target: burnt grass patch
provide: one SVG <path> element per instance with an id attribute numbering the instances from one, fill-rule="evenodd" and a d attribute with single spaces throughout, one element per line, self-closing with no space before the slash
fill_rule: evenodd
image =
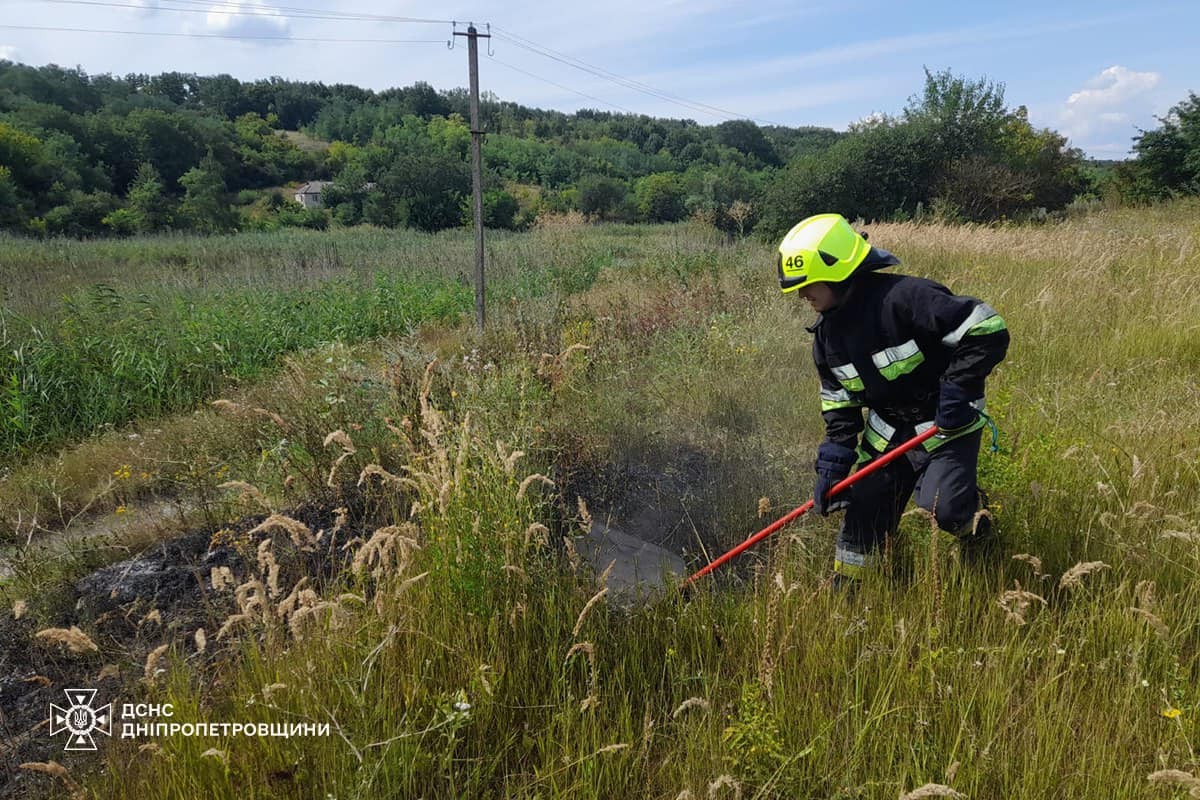
<path id="1" fill-rule="evenodd" d="M 233 651 L 215 633 L 237 608 L 231 592 L 212 589 L 212 571 L 226 566 L 240 580 L 258 573 L 257 546 L 268 534 L 247 535 L 268 517 L 257 513 L 222 526 L 202 525 L 150 547 L 134 557 L 100 567 L 57 588 L 63 595 L 38 605 L 42 612 L 15 619 L 12 613 L 0 615 L 0 800 L 46 794 L 50 778 L 18 767 L 23 762 L 60 761 L 78 782 L 104 767 L 105 737 L 97 735 L 99 751 L 64 753 L 65 735 L 50 736 L 49 704 L 65 704 L 64 689 L 95 688 L 97 704 L 137 702 L 144 696 L 143 667 L 150 652 L 167 643 L 190 648 L 186 659 L 204 681 L 229 666 Z M 643 445 L 611 453 L 570 456 L 562 449 L 551 471 L 558 490 L 549 522 L 558 540 L 580 536 L 578 498 L 583 498 L 594 520 L 681 557 L 689 570 L 695 570 L 756 529 L 755 507 L 767 480 L 754 456 L 734 449 L 711 451 L 689 444 Z M 298 548 L 283 530 L 270 534 L 284 592 L 304 576 L 318 592 L 335 584 L 349 569 L 354 550 L 344 546 L 359 536 L 365 541 L 387 515 L 382 504 L 344 486 L 336 501 L 310 502 L 282 512 L 316 532 L 331 532 L 313 550 Z M 59 644 L 36 639 L 39 630 L 76 626 L 89 634 L 98 651 L 75 655 Z M 750 553 L 717 579 L 735 582 L 750 569 L 756 557 Z M 205 629 L 209 647 L 198 653 L 193 646 L 195 631 Z M 344 508 L 347 521 L 338 528 L 337 517 Z"/>
<path id="2" fill-rule="evenodd" d="M 228 654 L 214 636 L 222 623 L 236 608 L 232 591 L 214 592 L 211 582 L 212 570 L 227 566 L 234 575 L 257 574 L 256 545 L 268 535 L 246 536 L 268 516 L 248 516 L 223 527 L 200 527 L 152 547 L 137 556 L 95 570 L 60 589 L 71 596 L 58 598 L 53 607 L 63 609 L 49 619 L 0 615 L 0 800 L 44 794 L 49 778 L 20 768 L 20 763 L 54 761 L 65 764 L 77 780 L 89 771 L 103 769 L 102 740 L 97 751 L 64 753 L 65 735 L 50 736 L 50 703 L 65 705 L 64 689 L 97 688 L 96 704 L 138 702 L 143 665 L 151 651 L 166 643 L 193 642 L 196 629 L 205 628 L 210 644 L 203 653 L 192 652 L 189 658 L 201 672 L 217 670 Z M 316 589 L 336 581 L 354 555 L 343 546 L 357 536 L 370 535 L 372 516 L 361 497 L 351 495 L 338 504 L 303 504 L 284 513 L 315 532 L 329 532 L 312 551 L 295 547 L 286 533 L 273 532 L 274 554 L 280 568 L 279 585 L 289 587 L 306 575 Z M 98 651 L 75 654 L 62 645 L 37 639 L 39 629 L 76 627 L 88 632 Z M 344 508 L 347 522 L 339 529 L 335 521 Z"/>
<path id="3" fill-rule="evenodd" d="M 594 521 L 682 557 L 689 570 L 698 569 L 763 526 L 756 514 L 758 498 L 768 493 L 768 477 L 755 454 L 732 449 L 708 450 L 689 443 L 640 443 L 618 448 L 604 460 L 566 450 L 554 467 L 562 505 L 560 512 L 565 534 L 579 518 L 576 498 L 583 498 Z M 755 558 L 749 553 L 726 574 L 744 574 Z"/>

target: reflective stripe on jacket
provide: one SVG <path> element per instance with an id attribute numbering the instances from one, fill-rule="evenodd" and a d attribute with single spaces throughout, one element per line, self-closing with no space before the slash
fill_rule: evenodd
<path id="1" fill-rule="evenodd" d="M 822 314 L 809 330 L 814 333 L 813 356 L 820 379 L 822 411 L 828 440 L 853 448 L 860 434 L 873 451 L 885 450 L 899 428 L 924 430 L 935 419 L 941 380 L 954 382 L 979 399 L 974 404 L 982 412 L 985 378 L 1005 356 L 1010 339 L 1004 319 L 989 305 L 973 297 L 953 295 L 946 287 L 927 279 L 870 272 L 856 279 L 840 306 Z M 871 410 L 864 426 L 864 409 Z M 982 418 L 970 430 L 983 424 Z"/>

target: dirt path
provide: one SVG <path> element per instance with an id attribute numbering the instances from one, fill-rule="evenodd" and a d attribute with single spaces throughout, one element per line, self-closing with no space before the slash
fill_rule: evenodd
<path id="1" fill-rule="evenodd" d="M 171 523 L 177 523 L 180 528 L 187 525 L 186 515 L 195 506 L 179 499 L 157 499 L 144 502 L 131 512 L 120 514 L 107 514 L 79 520 L 65 530 L 43 533 L 17 545 L 0 548 L 0 583 L 9 580 L 14 576 L 15 563 L 24 555 L 35 555 L 39 558 L 57 558 L 65 554 L 74 546 L 87 541 L 107 538 L 114 541 L 164 528 Z"/>

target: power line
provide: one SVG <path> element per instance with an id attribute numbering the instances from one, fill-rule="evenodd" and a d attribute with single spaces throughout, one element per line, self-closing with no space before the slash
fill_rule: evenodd
<path id="1" fill-rule="evenodd" d="M 403 23 L 456 24 L 455 20 L 448 20 L 356 13 L 329 12 L 309 7 L 257 5 L 253 7 L 243 6 L 235 0 L 163 0 L 174 5 L 193 5 L 199 7 L 193 8 L 159 5 L 154 9 L 179 13 L 212 13 L 273 19 L 301 19 Z M 733 111 L 677 96 L 640 81 L 629 78 L 493 26 L 492 30 L 502 39 L 516 46 L 620 86 L 703 114 L 738 119 L 754 119 Z M 8 29 L 152 36 L 336 43 L 416 44 L 439 43 L 435 40 L 303 37 L 239 34 L 155 32 L 10 25 L 0 24 L 0 28 Z M 569 92 L 632 114 L 637 112 L 560 84 L 492 57 L 500 65 Z M 143 5 L 133 2 L 117 2 L 113 0 L 42 0 L 42 2 L 120 8 L 145 9 Z M 760 123 L 779 124 L 755 119 Z"/>
<path id="2" fill-rule="evenodd" d="M 317 8 L 258 4 L 256 8 L 271 12 L 286 12 L 300 15 L 309 14 L 319 15 L 323 18 L 335 19 L 434 24 L 453 24 L 455 20 L 448 20 L 373 14 L 357 12 L 335 12 Z M 225 9 L 221 13 L 238 14 L 243 5 L 235 0 L 165 0 L 177 4 L 202 6 L 207 10 Z"/>
<path id="3" fill-rule="evenodd" d="M 493 26 L 492 30 L 501 38 L 517 46 L 547 58 L 632 90 L 712 116 L 722 116 L 734 119 L 754 119 L 743 114 L 707 104 L 689 100 L 669 93 L 645 83 L 619 75 L 601 67 L 592 64 Z M 754 120 L 758 122 L 768 124 L 779 124 L 766 120 Z"/>
<path id="4" fill-rule="evenodd" d="M 500 37 L 513 44 L 550 59 L 629 89 L 711 116 L 722 116 L 734 119 L 747 119 L 747 115 L 683 98 L 658 89 L 642 82 L 627 78 L 569 55 L 535 43 L 496 28 Z M 768 121 L 755 120 L 772 124 Z"/>
<path id="5" fill-rule="evenodd" d="M 187 33 L 76 28 L 68 27 L 34 26 L 0 24 L 0 29 L 25 30 L 56 32 L 70 32 L 96 34 L 106 34 L 194 38 L 210 38 L 244 40 L 273 40 L 289 42 L 345 43 L 412 44 L 444 44 L 443 40 L 362 39 L 346 38 L 327 38 L 208 33 Z"/>
<path id="6" fill-rule="evenodd" d="M 655 92 L 647 92 L 625 80 L 616 78 L 602 70 L 581 63 L 576 63 L 568 56 L 560 56 L 553 51 L 532 45 L 528 45 L 496 29 L 500 38 L 526 50 L 579 70 L 591 75 L 633 90 L 650 94 L 658 99 L 671 100 L 666 95 Z M 689 103 L 684 103 L 685 106 L 694 111 L 699 110 L 707 114 L 709 112 Z"/>
<path id="7" fill-rule="evenodd" d="M 627 108 L 576 90 L 502 61 L 494 56 L 489 56 L 492 61 L 511 70 L 518 72 L 564 90 L 580 96 L 612 107 L 624 112 L 637 115 L 637 112 Z"/>
<path id="8" fill-rule="evenodd" d="M 253 9 L 220 3 L 216 3 L 197 8 L 179 8 L 168 6 L 156 6 L 153 10 L 199 14 L 221 14 L 233 16 L 249 16 L 273 19 L 304 19 L 346 21 L 416 23 L 425 22 L 442 22 L 398 17 L 392 18 L 366 16 L 314 13 L 283 13 L 283 10 L 265 6 L 258 6 Z M 112 2 L 108 0 L 40 0 L 49 3 L 139 9 L 146 9 L 144 5 L 136 3 Z M 168 0 L 168 2 L 181 2 L 184 0 Z M 443 24 L 452 24 L 450 20 Z"/>

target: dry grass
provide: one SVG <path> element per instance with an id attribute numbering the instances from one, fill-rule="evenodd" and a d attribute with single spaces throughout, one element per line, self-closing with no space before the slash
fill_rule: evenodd
<path id="1" fill-rule="evenodd" d="M 930 783 L 910 792 L 905 793 L 900 796 L 900 800 L 922 800 L 925 798 L 942 797 L 953 798 L 959 800 L 965 800 L 966 795 L 956 791 L 950 787 L 945 785 Z"/>
<path id="2" fill-rule="evenodd" d="M 704 698 L 694 697 L 686 700 L 679 705 L 671 714 L 671 719 L 676 719 L 685 713 L 692 709 L 698 709 L 706 711 L 710 708 L 710 704 Z"/>
<path id="3" fill-rule="evenodd" d="M 52 776 L 61 782 L 72 798 L 83 798 L 87 796 L 80 785 L 73 780 L 68 770 L 61 764 L 55 761 L 47 762 L 26 762 L 20 764 L 18 768 L 42 773 Z"/>
<path id="4" fill-rule="evenodd" d="M 1078 563 L 1065 572 L 1060 578 L 1059 587 L 1062 589 L 1072 589 L 1081 586 L 1083 582 L 1083 578 L 1090 574 L 1104 569 L 1108 569 L 1110 566 L 1100 561 L 1093 561 Z"/>
<path id="5" fill-rule="evenodd" d="M 592 596 L 584 606 L 578 616 L 574 627 L 572 631 L 572 636 L 578 636 L 589 613 L 596 604 L 600 602 L 610 589 L 606 587 L 601 589 Z"/>
<path id="6" fill-rule="evenodd" d="M 58 628 L 49 628 L 38 631 L 34 637 L 43 642 L 63 645 L 73 654 L 83 654 L 100 652 L 96 643 L 75 625 L 68 629 Z"/>
<path id="7" fill-rule="evenodd" d="M 998 307 L 1013 329 L 1014 350 L 989 385 L 989 403 L 1002 429 L 1001 453 L 980 458 L 1005 553 L 981 568 L 958 563 L 954 542 L 909 516 L 882 569 L 850 597 L 831 595 L 826 582 L 837 519 L 806 519 L 685 600 L 672 594 L 642 608 L 598 610 L 605 587 L 570 572 L 572 530 L 609 511 L 602 491 L 579 490 L 568 468 L 651 463 L 683 481 L 679 529 L 738 539 L 760 527 L 759 499 L 782 511 L 806 500 L 821 419 L 802 326 L 808 313 L 777 298 L 766 245 L 699 243 L 682 230 L 586 229 L 572 237 L 612 251 L 593 286 L 558 305 L 517 299 L 504 327 L 488 337 L 446 336 L 438 367 L 421 348 L 357 417 L 324 400 L 331 380 L 293 411 L 259 398 L 238 398 L 246 408 L 273 408 L 293 427 L 291 455 L 259 462 L 281 431 L 266 415 L 221 417 L 232 429 L 264 431 L 243 466 L 211 484 L 244 478 L 280 509 L 285 474 L 310 493 L 359 473 L 375 514 L 346 554 L 357 565 L 334 586 L 306 577 L 274 594 L 270 568 L 283 549 L 267 549 L 248 575 L 213 575 L 235 612 L 204 627 L 224 642 L 219 683 L 207 679 L 191 629 L 146 699 L 177 704 L 181 721 L 219 720 L 246 713 L 267 722 L 309 718 L 337 726 L 329 739 L 208 742 L 227 753 L 227 767 L 180 741 L 162 741 L 162 757 L 136 758 L 136 743 L 122 743 L 95 784 L 99 796 L 285 796 L 298 790 L 262 777 L 301 763 L 313 792 L 339 796 L 716 797 L 1156 797 L 1193 790 L 1200 662 L 1189 633 L 1200 628 L 1200 552 L 1188 534 L 1200 527 L 1200 446 L 1179 422 L 1200 412 L 1194 364 L 1200 267 L 1190 249 L 1197 233 L 1184 205 L 1171 221 L 1149 211 L 1038 229 L 873 226 L 872 241 L 899 253 L 908 272 L 939 278 Z M 553 257 L 544 238 L 529 243 L 529 259 Z"/>

